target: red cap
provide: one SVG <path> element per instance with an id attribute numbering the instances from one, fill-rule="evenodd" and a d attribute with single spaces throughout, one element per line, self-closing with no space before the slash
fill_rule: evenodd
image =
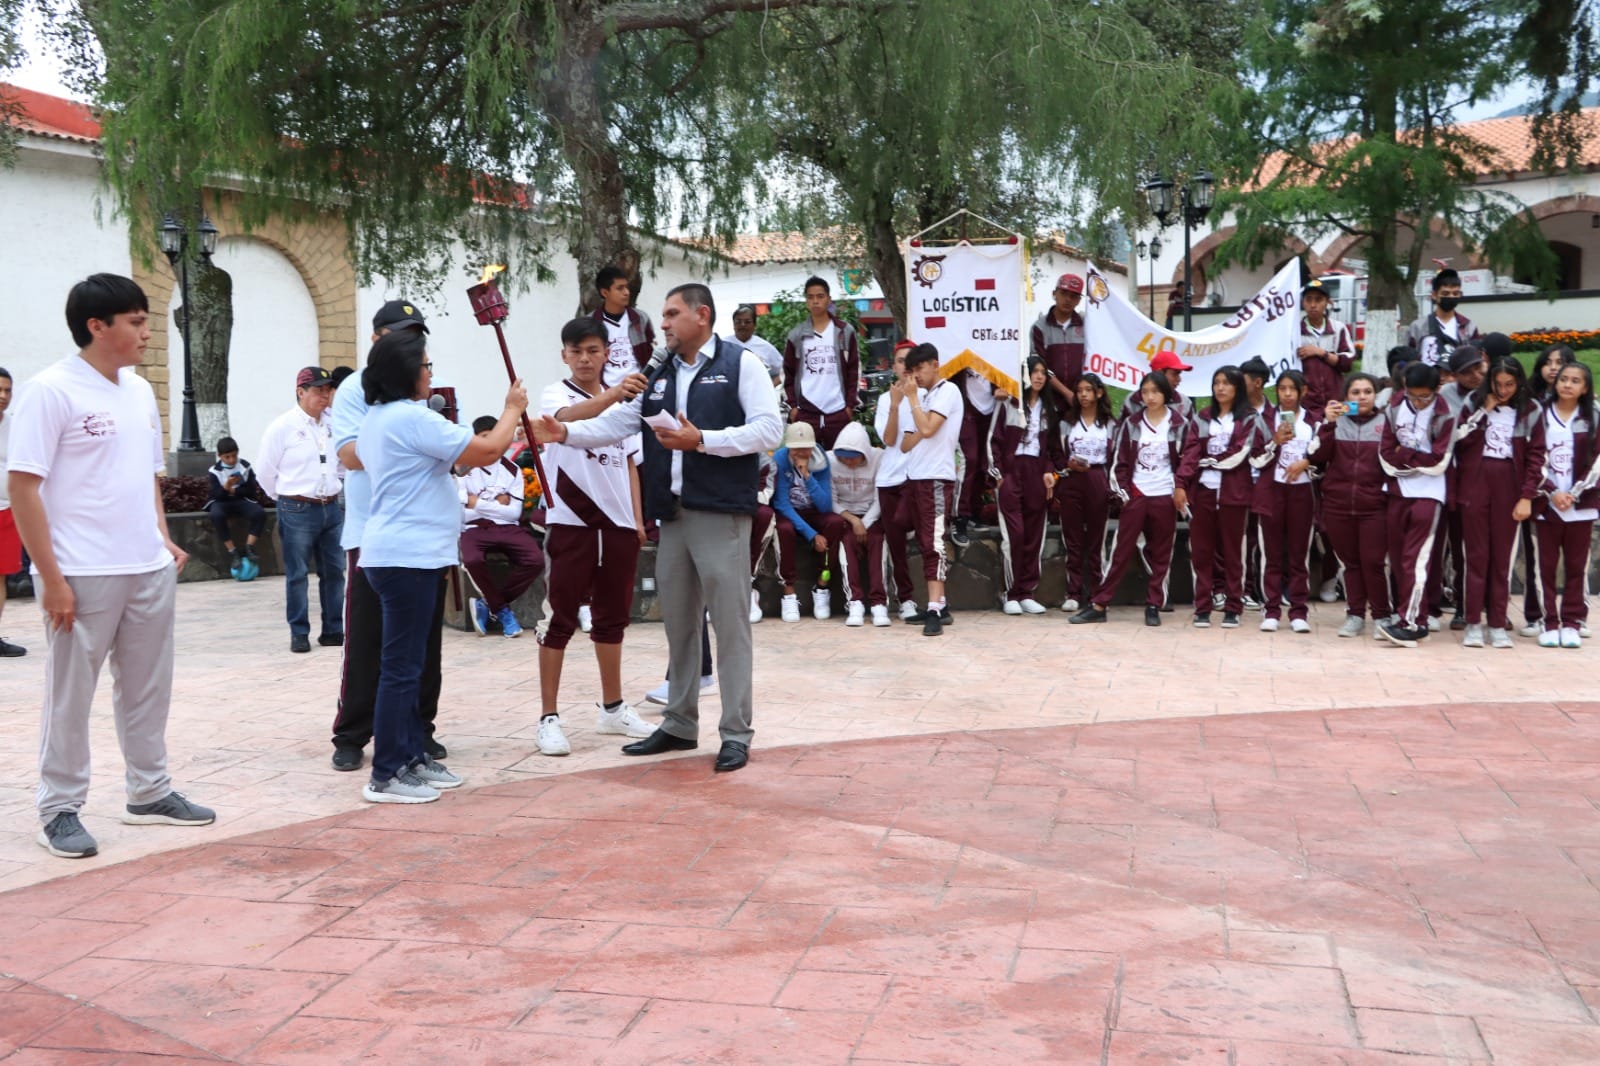
<path id="1" fill-rule="evenodd" d="M 1069 293 L 1082 295 L 1085 287 L 1084 279 L 1079 275 L 1071 273 L 1064 273 L 1059 277 L 1055 287 L 1057 291 L 1064 291 Z"/>
<path id="2" fill-rule="evenodd" d="M 916 343 L 908 339 L 902 339 L 894 345 L 893 351 L 897 352 L 904 349 L 908 350 L 916 347 Z"/>
<path id="3" fill-rule="evenodd" d="M 1151 362 L 1151 370 L 1162 371 L 1170 369 L 1182 371 L 1192 371 L 1192 367 L 1182 362 L 1172 350 L 1161 350 Z"/>

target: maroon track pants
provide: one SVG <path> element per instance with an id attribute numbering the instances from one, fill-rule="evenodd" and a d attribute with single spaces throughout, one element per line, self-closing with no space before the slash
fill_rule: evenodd
<path id="1" fill-rule="evenodd" d="M 1323 514 L 1323 531 L 1333 553 L 1344 570 L 1347 614 L 1360 619 L 1369 611 L 1374 621 L 1385 621 L 1392 613 L 1386 564 L 1388 549 L 1387 511 L 1381 510 L 1359 515 L 1325 510 Z"/>
<path id="2" fill-rule="evenodd" d="M 862 602 L 870 606 L 886 605 L 886 588 L 882 565 L 875 564 L 874 560 L 881 561 L 885 534 L 883 522 L 879 521 L 868 527 L 864 537 L 857 535 L 853 527 L 847 523 L 840 551 L 840 558 L 850 600 Z"/>
<path id="3" fill-rule="evenodd" d="M 1428 589 L 1435 544 L 1443 528 L 1443 505 L 1435 500 L 1391 495 L 1388 505 L 1389 560 L 1396 591 L 1394 609 L 1404 625 L 1414 628 L 1426 625 L 1428 617 Z"/>
<path id="4" fill-rule="evenodd" d="M 840 432 L 852 420 L 850 410 L 844 409 L 824 414 L 801 406 L 796 412 L 797 420 L 813 426 L 817 442 L 824 450 L 831 450 Z"/>
<path id="5" fill-rule="evenodd" d="M 1190 497 L 1191 513 L 1189 528 L 1191 560 L 1196 594 L 1195 610 L 1197 614 L 1209 613 L 1212 605 L 1203 592 L 1214 587 L 1213 575 L 1221 573 L 1225 596 L 1224 611 L 1238 614 L 1243 610 L 1244 575 L 1244 534 L 1249 508 L 1245 504 L 1232 505 L 1222 504 L 1217 491 L 1197 482 Z"/>
<path id="6" fill-rule="evenodd" d="M 1084 602 L 1097 590 L 1103 579 L 1105 567 L 1105 533 L 1109 518 L 1110 490 L 1105 468 L 1096 467 L 1089 470 L 1070 472 L 1055 485 L 1055 495 L 1060 501 L 1061 530 L 1066 568 L 1066 598 Z"/>
<path id="7" fill-rule="evenodd" d="M 774 525 L 777 513 L 769 505 L 758 505 L 752 519 L 750 550 L 751 572 L 753 577 L 757 571 L 759 563 L 768 543 L 775 535 Z"/>
<path id="8" fill-rule="evenodd" d="M 488 608 L 493 614 L 513 602 L 530 587 L 544 569 L 544 556 L 530 529 L 520 525 L 491 525 L 464 529 L 460 537 L 459 548 L 462 563 L 483 595 Z M 506 558 L 511 568 L 503 586 L 496 584 L 486 561 L 486 555 L 497 552 Z"/>
<path id="9" fill-rule="evenodd" d="M 827 540 L 827 568 L 835 574 L 840 572 L 839 548 L 849 528 L 843 517 L 835 513 L 824 514 L 812 508 L 797 509 L 797 515 Z M 788 587 L 796 582 L 798 553 L 801 549 L 798 543 L 798 532 L 794 524 L 780 513 L 776 516 L 780 580 Z M 819 580 L 817 587 L 823 587 Z"/>
<path id="10" fill-rule="evenodd" d="M 541 646 L 564 650 L 578 626 L 578 608 L 585 603 L 590 604 L 592 623 L 590 638 L 594 644 L 620 644 L 629 621 L 640 546 L 637 531 L 553 524 L 547 528 L 546 543 L 550 559 L 547 600 L 550 617 L 538 639 Z"/>
<path id="11" fill-rule="evenodd" d="M 1159 609 L 1165 601 L 1167 578 L 1172 556 L 1178 516 L 1170 496 L 1153 497 L 1139 496 L 1130 499 L 1123 505 L 1106 574 L 1093 596 L 1093 603 L 1102 610 L 1109 604 L 1121 579 L 1138 551 L 1138 538 L 1142 532 L 1145 539 L 1144 556 L 1149 572 L 1147 605 Z"/>
<path id="12" fill-rule="evenodd" d="M 952 517 L 970 517 L 974 522 L 980 519 L 983 478 L 987 471 L 987 466 L 982 457 L 982 444 L 990 429 L 992 415 L 981 414 L 966 396 L 963 389 L 963 418 L 958 441 L 963 457 L 963 465 Z"/>
<path id="13" fill-rule="evenodd" d="M 944 582 L 947 571 L 945 536 L 954 511 L 955 482 L 933 479 L 907 480 L 906 485 L 911 511 L 915 521 L 915 531 L 922 559 L 925 580 Z"/>
<path id="14" fill-rule="evenodd" d="M 1585 594 L 1593 521 L 1567 522 L 1555 517 L 1547 516 L 1535 523 L 1538 546 L 1538 563 L 1543 599 L 1543 624 L 1546 631 L 1564 628 L 1577 628 L 1586 620 L 1587 610 Z M 1556 583 L 1558 566 L 1562 571 L 1560 584 Z"/>
<path id="15" fill-rule="evenodd" d="M 1517 502 L 1519 487 L 1517 473 L 1511 460 L 1484 458 L 1476 484 L 1460 511 L 1465 561 L 1464 590 L 1465 621 L 1469 624 L 1482 624 L 1486 612 L 1490 628 L 1507 629 L 1510 591 L 1510 574 L 1516 548 L 1518 524 L 1511 516 Z"/>
<path id="16" fill-rule="evenodd" d="M 882 530 L 876 551 L 869 560 L 869 565 L 874 572 L 881 575 L 888 571 L 893 584 L 895 597 L 899 603 L 913 599 L 914 589 L 910 575 L 907 545 L 907 538 L 914 524 L 907 509 L 908 503 L 905 482 L 895 486 L 881 486 L 877 489 L 881 515 L 877 528 Z"/>
<path id="17" fill-rule="evenodd" d="M 1278 619 L 1281 611 L 1281 589 L 1287 584 L 1291 620 L 1308 618 L 1309 582 L 1309 557 L 1315 514 L 1315 502 L 1311 484 L 1293 485 L 1279 483 L 1275 480 L 1264 490 L 1272 496 L 1271 512 L 1258 515 L 1258 527 L 1263 557 L 1264 587 L 1272 591 L 1263 604 L 1263 618 Z"/>
<path id="18" fill-rule="evenodd" d="M 1052 468 L 1048 458 L 1041 456 L 1015 456 L 1012 461 L 1012 473 L 1004 478 L 996 495 L 1006 543 L 1003 561 L 1006 573 L 1007 599 L 1014 600 L 1033 597 L 1040 579 L 1041 556 L 1048 515 L 1048 502 L 1042 476 Z"/>

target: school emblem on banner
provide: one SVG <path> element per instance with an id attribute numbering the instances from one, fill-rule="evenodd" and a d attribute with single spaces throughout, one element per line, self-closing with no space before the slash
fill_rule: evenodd
<path id="1" fill-rule="evenodd" d="M 1023 325 L 1026 258 L 1022 241 L 972 245 L 964 242 L 940 248 L 942 255 L 911 255 L 907 246 L 908 280 L 908 331 L 912 340 L 934 344 L 940 352 L 942 377 L 949 378 L 963 370 L 971 370 L 1011 396 L 1020 395 L 1019 378 L 1027 337 Z"/>

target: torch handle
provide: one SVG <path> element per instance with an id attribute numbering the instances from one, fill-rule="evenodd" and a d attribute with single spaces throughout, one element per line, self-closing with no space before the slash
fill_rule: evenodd
<path id="1" fill-rule="evenodd" d="M 547 498 L 550 486 L 540 459 L 541 445 L 536 441 L 529 417 L 525 408 L 521 416 L 521 422 L 540 485 L 541 494 Z M 500 323 L 496 321 L 493 325 L 508 375 L 508 383 L 516 382 L 517 378 L 508 345 Z"/>

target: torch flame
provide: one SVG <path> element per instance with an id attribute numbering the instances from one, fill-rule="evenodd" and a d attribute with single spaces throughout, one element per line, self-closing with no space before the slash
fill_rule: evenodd
<path id="1" fill-rule="evenodd" d="M 481 272 L 479 284 L 487 284 L 495 278 L 499 273 L 503 272 L 506 268 L 504 264 L 491 264 L 485 266 Z"/>

